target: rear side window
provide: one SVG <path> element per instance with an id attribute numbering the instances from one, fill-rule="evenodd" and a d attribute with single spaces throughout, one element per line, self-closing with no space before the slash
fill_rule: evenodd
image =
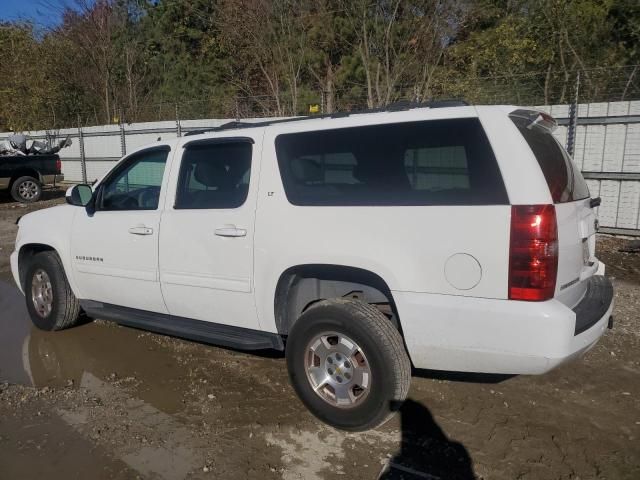
<path id="1" fill-rule="evenodd" d="M 175 209 L 227 209 L 240 207 L 246 200 L 249 186 L 251 167 L 252 143 L 241 141 L 240 142 L 206 143 L 186 147 L 182 159 L 176 195 Z"/>
<path id="2" fill-rule="evenodd" d="M 513 115 L 511 118 L 531 149 L 539 164 L 548 185 L 554 203 L 565 203 L 583 199 L 589 197 L 588 187 L 581 173 L 574 164 L 566 151 L 549 131 L 535 126 L 530 128 L 531 120 Z"/>
<path id="3" fill-rule="evenodd" d="M 310 206 L 377 206 L 416 205 L 477 205 L 508 204 L 508 199 L 497 163 L 485 134 L 477 119 L 456 119 L 452 120 L 424 121 L 359 127 L 279 135 L 276 140 L 277 156 L 287 198 L 293 205 Z"/>

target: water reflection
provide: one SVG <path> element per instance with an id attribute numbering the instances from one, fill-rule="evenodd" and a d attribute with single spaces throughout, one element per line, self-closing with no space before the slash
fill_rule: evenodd
<path id="1" fill-rule="evenodd" d="M 113 324 L 107 326 L 91 323 L 58 332 L 44 332 L 33 326 L 26 309 L 24 296 L 14 286 L 0 280 L 0 382 L 16 383 L 40 387 L 48 386 L 61 387 L 79 384 L 84 372 L 104 380 L 132 377 L 144 384 L 138 392 L 139 397 L 167 413 L 182 409 L 182 394 L 188 381 L 183 367 L 179 363 L 174 352 L 152 340 L 150 336 L 138 330 L 118 327 Z"/>
<path id="2" fill-rule="evenodd" d="M 14 286 L 0 280 L 0 381 L 39 387 L 46 386 L 63 386 L 79 380 L 83 372 L 95 369 L 95 356 L 85 351 L 87 335 L 93 328 L 89 325 L 81 327 L 76 331 L 70 330 L 59 332 L 44 332 L 33 326 L 26 308 L 24 295 Z"/>
<path id="3" fill-rule="evenodd" d="M 30 385 L 34 384 L 31 374 L 29 355 L 29 342 L 32 326 L 26 308 L 23 296 L 16 287 L 0 280 L 0 381 Z"/>

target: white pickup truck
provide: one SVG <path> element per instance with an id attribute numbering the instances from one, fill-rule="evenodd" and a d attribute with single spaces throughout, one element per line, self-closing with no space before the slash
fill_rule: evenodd
<path id="1" fill-rule="evenodd" d="M 422 108 L 248 124 L 235 123 L 203 133 L 159 142 L 128 155 L 94 186 L 78 185 L 67 191 L 67 204 L 22 216 L 11 263 L 16 282 L 24 292 L 32 320 L 41 329 L 56 330 L 74 326 L 82 315 L 232 348 L 285 350 L 292 385 L 308 408 L 323 421 L 345 430 L 365 430 L 383 423 L 408 394 L 412 368 L 519 374 L 540 374 L 592 348 L 610 323 L 613 293 L 609 279 L 596 273 L 594 205 L 583 178 L 551 133 L 556 121 L 541 112 L 509 106 L 470 106 L 435 103 Z"/>

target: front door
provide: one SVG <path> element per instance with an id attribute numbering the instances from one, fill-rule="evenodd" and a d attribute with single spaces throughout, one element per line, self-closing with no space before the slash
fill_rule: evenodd
<path id="1" fill-rule="evenodd" d="M 257 329 L 258 323 L 253 293 L 253 241 L 258 172 L 254 142 L 260 146 L 261 138 L 236 137 L 190 141 L 185 144 L 179 170 L 174 167 L 172 173 L 178 188 L 168 194 L 166 209 L 163 213 L 160 237 L 160 275 L 163 295 L 170 313 L 177 316 L 241 327 Z"/>
<path id="2" fill-rule="evenodd" d="M 71 246 L 73 271 L 82 299 L 91 300 L 154 312 L 167 313 L 161 292 L 158 269 L 158 245 L 165 167 L 169 151 L 169 147 L 155 147 L 133 154 L 118 165 L 99 186 L 96 192 L 95 212 L 79 211 L 74 218 Z"/>

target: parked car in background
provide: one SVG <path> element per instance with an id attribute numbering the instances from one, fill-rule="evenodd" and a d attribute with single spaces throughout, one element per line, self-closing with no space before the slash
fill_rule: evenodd
<path id="1" fill-rule="evenodd" d="M 61 170 L 61 160 L 57 154 L 40 154 L 38 155 L 0 155 L 0 190 L 9 190 L 13 199 L 24 204 L 38 201 L 42 194 L 43 187 L 48 185 L 55 186 L 65 179 Z"/>
<path id="2" fill-rule="evenodd" d="M 592 349 L 610 323 L 613 295 L 611 281 L 597 273 L 595 199 L 591 199 L 584 178 L 552 134 L 557 123 L 543 112 L 510 106 L 466 106 L 448 102 L 400 110 L 349 114 L 251 124 L 233 123 L 202 134 L 159 142 L 125 156 L 94 188 L 81 184 L 67 191 L 67 205 L 31 213 L 21 218 L 10 266 L 34 323 L 43 330 L 58 330 L 76 325 L 81 313 L 148 330 L 240 349 L 285 349 L 291 384 L 307 407 L 321 420 L 345 430 L 364 430 L 382 424 L 408 395 L 412 367 L 503 374 L 541 374 Z"/>

